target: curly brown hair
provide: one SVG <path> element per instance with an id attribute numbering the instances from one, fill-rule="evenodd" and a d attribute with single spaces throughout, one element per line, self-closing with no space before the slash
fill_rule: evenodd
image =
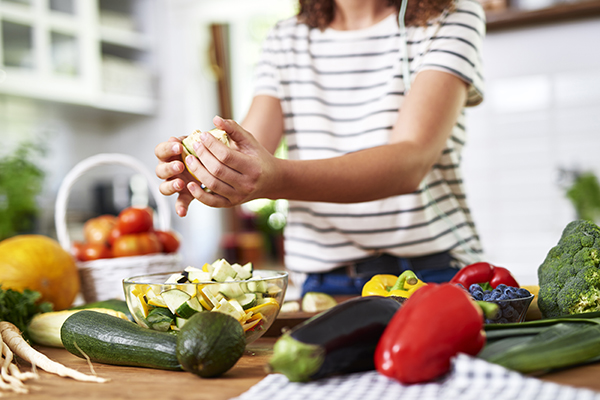
<path id="1" fill-rule="evenodd" d="M 438 16 L 447 8 L 451 8 L 455 0 L 412 0 L 407 3 L 405 19 L 406 26 L 425 26 L 429 20 Z M 301 21 L 314 28 L 325 29 L 333 20 L 335 9 L 335 0 L 299 0 L 300 6 L 298 16 Z M 387 4 L 394 7 L 399 11 L 402 0 L 387 0 Z"/>

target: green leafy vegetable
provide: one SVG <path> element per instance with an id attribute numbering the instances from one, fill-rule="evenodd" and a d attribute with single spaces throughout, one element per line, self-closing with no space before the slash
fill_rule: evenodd
<path id="1" fill-rule="evenodd" d="M 45 153 L 43 145 L 26 142 L 20 145 L 14 153 L 0 158 L 0 241 L 20 233 L 31 231 L 34 227 L 34 222 L 39 210 L 37 198 L 42 189 L 45 175 L 43 170 L 32 161 Z"/>
<path id="2" fill-rule="evenodd" d="M 538 305 L 543 318 L 554 318 L 565 315 L 596 311 L 600 311 L 600 227 L 587 220 L 576 220 L 566 226 L 556 246 L 549 251 L 545 259 L 538 269 L 539 290 Z"/>
<path id="3" fill-rule="evenodd" d="M 0 320 L 10 322 L 16 326 L 23 334 L 27 339 L 27 326 L 35 314 L 42 312 L 47 312 L 52 311 L 52 304 L 48 302 L 37 303 L 41 295 L 38 292 L 27 289 L 21 292 L 10 289 L 2 289 L 0 286 Z"/>
<path id="4" fill-rule="evenodd" d="M 571 201 L 576 211 L 579 218 L 594 222 L 600 217 L 600 184 L 597 178 L 593 172 L 588 172 L 577 175 L 573 184 L 568 190 L 566 194 Z"/>

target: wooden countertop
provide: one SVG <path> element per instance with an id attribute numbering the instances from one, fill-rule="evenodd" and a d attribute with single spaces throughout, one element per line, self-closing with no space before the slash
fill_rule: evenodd
<path id="1" fill-rule="evenodd" d="M 108 399 L 112 400 L 129 399 L 141 400 L 146 399 L 175 400 L 192 398 L 202 400 L 223 400 L 230 399 L 243 393 L 266 376 L 264 368 L 272 352 L 272 348 L 275 338 L 258 339 L 248 346 L 245 353 L 232 369 L 219 378 L 204 379 L 187 372 L 117 366 L 92 363 L 97 376 L 111 379 L 106 383 L 84 383 L 39 371 L 40 379 L 27 381 L 26 386 L 31 390 L 27 395 L 2 392 L 2 399 L 54 400 Z M 90 369 L 86 361 L 75 356 L 63 349 L 36 346 L 36 348 L 53 360 L 85 373 L 90 373 Z M 21 371 L 29 371 L 29 364 L 21 367 Z"/>
<path id="2" fill-rule="evenodd" d="M 28 395 L 4 393 L 3 399 L 53 400 L 103 399 L 119 400 L 124 399 L 153 399 L 170 400 L 189 399 L 225 400 L 238 396 L 267 376 L 264 367 L 271 354 L 275 337 L 262 338 L 247 347 L 247 351 L 234 367 L 220 378 L 202 379 L 190 373 L 182 372 L 106 365 L 94 363 L 94 368 L 98 376 L 111 379 L 109 383 L 83 383 L 53 375 L 40 371 L 40 379 L 26 382 L 31 391 Z M 540 377 L 542 380 L 600 391 L 600 362 L 589 365 L 557 372 Z M 54 360 L 86 373 L 90 372 L 87 362 L 69 353 L 65 350 L 45 347 L 36 348 Z M 23 371 L 29 370 L 29 366 L 22 366 Z"/>

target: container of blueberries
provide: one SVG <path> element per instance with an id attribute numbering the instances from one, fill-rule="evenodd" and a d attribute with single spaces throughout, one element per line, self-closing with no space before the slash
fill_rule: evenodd
<path id="1" fill-rule="evenodd" d="M 499 306 L 498 311 L 495 315 L 485 319 L 485 324 L 504 323 L 516 323 L 525 321 L 527 310 L 535 296 L 526 289 L 513 287 L 502 284 L 498 285 L 495 289 L 487 290 L 483 289 L 479 284 L 472 284 L 468 289 L 473 299 L 479 301 L 484 301 L 494 303 Z"/>

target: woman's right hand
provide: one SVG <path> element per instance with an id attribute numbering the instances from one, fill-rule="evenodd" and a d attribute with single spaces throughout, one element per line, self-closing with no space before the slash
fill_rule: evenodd
<path id="1" fill-rule="evenodd" d="M 184 137 L 170 137 L 167 142 L 159 143 L 155 148 L 155 154 L 159 161 L 155 171 L 156 175 L 165 181 L 159 185 L 159 191 L 164 195 L 169 196 L 178 193 L 178 197 L 175 206 L 176 212 L 180 217 L 184 217 L 187 213 L 189 205 L 194 198 L 187 188 L 189 182 L 196 181 L 193 177 L 186 169 L 182 161 L 181 156 L 183 149 L 181 142 Z"/>

